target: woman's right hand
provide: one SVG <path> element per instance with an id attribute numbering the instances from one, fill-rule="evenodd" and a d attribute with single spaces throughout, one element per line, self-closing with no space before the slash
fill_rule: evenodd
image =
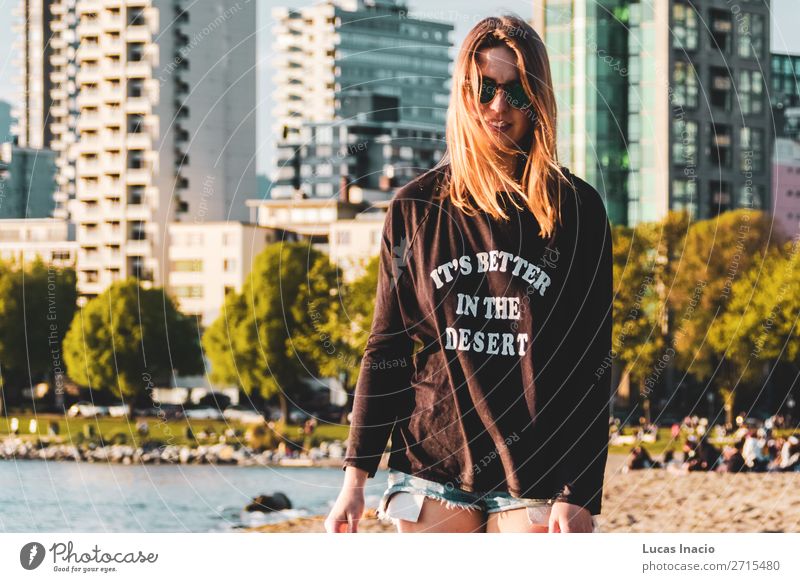
<path id="1" fill-rule="evenodd" d="M 367 477 L 367 471 L 354 467 L 346 467 L 344 484 L 331 511 L 325 520 L 324 525 L 327 533 L 357 533 L 358 523 L 363 513 L 365 506 L 364 483 Z"/>

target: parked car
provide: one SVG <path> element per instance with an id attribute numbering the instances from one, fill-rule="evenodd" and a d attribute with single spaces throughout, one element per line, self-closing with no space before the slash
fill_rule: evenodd
<path id="1" fill-rule="evenodd" d="M 227 420 L 233 422 L 240 422 L 244 424 L 256 424 L 263 423 L 265 420 L 263 415 L 257 411 L 243 406 L 232 406 L 225 409 L 222 416 Z"/>
<path id="2" fill-rule="evenodd" d="M 189 419 L 208 420 L 223 420 L 223 414 L 218 409 L 210 407 L 205 407 L 203 408 L 198 408 L 184 409 L 184 416 Z"/>
<path id="3" fill-rule="evenodd" d="M 184 410 L 182 406 L 174 404 L 159 404 L 161 405 L 144 408 L 138 408 L 134 410 L 134 416 L 151 417 L 159 417 L 169 420 L 176 419 L 180 419 L 184 417 Z"/>
<path id="4" fill-rule="evenodd" d="M 74 404 L 68 409 L 67 414 L 70 417 L 94 417 L 107 415 L 109 411 L 107 406 L 99 406 L 89 402 L 79 402 Z"/>
<path id="5" fill-rule="evenodd" d="M 108 414 L 112 417 L 124 417 L 130 415 L 130 405 L 123 403 L 118 403 L 108 407 Z"/>

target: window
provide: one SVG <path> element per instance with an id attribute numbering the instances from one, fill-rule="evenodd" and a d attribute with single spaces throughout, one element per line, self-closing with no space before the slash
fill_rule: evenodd
<path id="1" fill-rule="evenodd" d="M 756 70 L 742 70 L 740 73 L 740 83 L 738 90 L 742 113 L 747 114 L 761 114 L 764 110 L 764 87 L 763 78 L 761 72 Z"/>
<path id="2" fill-rule="evenodd" d="M 741 152 L 740 169 L 742 172 L 751 171 L 756 173 L 760 173 L 764 171 L 765 160 L 764 131 L 760 129 L 745 126 L 740 129 L 740 154 Z"/>
<path id="3" fill-rule="evenodd" d="M 677 2 L 673 6 L 673 34 L 675 47 L 679 49 L 683 49 L 688 51 L 697 49 L 699 40 L 697 19 L 697 15 L 693 7 Z"/>
<path id="4" fill-rule="evenodd" d="M 128 185 L 128 205 L 141 205 L 144 201 L 144 197 L 145 187 L 141 185 Z"/>
<path id="5" fill-rule="evenodd" d="M 350 245 L 350 231 L 337 231 L 337 244 L 342 245 Z"/>
<path id="6" fill-rule="evenodd" d="M 230 273 L 236 271 L 237 263 L 236 259 L 230 258 L 225 258 L 223 261 L 223 268 L 224 272 Z"/>
<path id="7" fill-rule="evenodd" d="M 128 163 L 127 167 L 130 169 L 140 169 L 144 168 L 145 164 L 144 159 L 144 150 L 128 150 Z"/>
<path id="8" fill-rule="evenodd" d="M 696 108 L 698 105 L 698 83 L 696 73 L 694 67 L 691 63 L 680 61 L 675 61 L 673 71 L 673 101 L 674 105 L 690 108 Z"/>
<path id="9" fill-rule="evenodd" d="M 130 233 L 129 240 L 135 241 L 139 241 L 146 240 L 146 235 L 144 223 L 143 221 L 136 220 L 130 222 Z"/>
<path id="10" fill-rule="evenodd" d="M 711 105 L 729 112 L 731 108 L 732 83 L 727 69 L 719 67 L 712 67 L 710 70 L 711 77 L 710 98 Z"/>
<path id="11" fill-rule="evenodd" d="M 727 211 L 731 209 L 731 198 L 730 185 L 728 182 L 712 181 L 710 184 L 710 192 L 711 214 L 714 215 Z"/>
<path id="12" fill-rule="evenodd" d="M 761 58 L 763 54 L 764 42 L 764 20 L 761 15 L 748 13 L 745 13 L 740 17 L 738 31 L 738 52 L 740 57 Z"/>
<path id="13" fill-rule="evenodd" d="M 732 24 L 732 15 L 730 11 L 713 9 L 709 11 L 710 28 L 709 26 L 710 40 L 710 45 L 712 50 L 718 50 L 723 53 L 729 53 L 731 48 Z"/>
<path id="14" fill-rule="evenodd" d="M 763 209 L 765 196 L 764 195 L 765 189 L 763 185 L 756 185 L 745 183 L 740 187 L 738 205 L 736 206 L 757 209 Z"/>
<path id="15" fill-rule="evenodd" d="M 128 26 L 141 26 L 145 24 L 145 16 L 143 8 L 132 8 L 128 10 Z"/>
<path id="16" fill-rule="evenodd" d="M 709 124 L 708 131 L 710 160 L 716 167 L 729 168 L 731 164 L 731 130 L 730 126 L 719 124 Z"/>
<path id="17" fill-rule="evenodd" d="M 679 119 L 675 119 L 672 124 L 673 128 L 673 163 L 678 165 L 697 166 L 697 151 L 698 127 L 695 121 Z"/>
<path id="18" fill-rule="evenodd" d="M 173 271 L 178 272 L 201 272 L 203 269 L 203 261 L 200 259 L 187 259 L 183 260 L 178 260 L 174 261 L 172 267 Z"/>
<path id="19" fill-rule="evenodd" d="M 691 218 L 695 218 L 697 211 L 696 189 L 697 183 L 693 180 L 678 179 L 673 181 L 672 185 L 673 195 L 673 206 L 675 210 L 687 210 Z"/>
<path id="20" fill-rule="evenodd" d="M 138 114 L 130 114 L 127 116 L 128 122 L 128 133 L 140 133 L 144 131 L 144 119 L 142 115 Z"/>
<path id="21" fill-rule="evenodd" d="M 175 286 L 175 296 L 183 298 L 203 298 L 203 288 L 200 286 Z"/>
<path id="22" fill-rule="evenodd" d="M 140 43 L 128 43 L 127 48 L 127 60 L 130 62 L 141 62 L 144 58 L 144 43 Z"/>

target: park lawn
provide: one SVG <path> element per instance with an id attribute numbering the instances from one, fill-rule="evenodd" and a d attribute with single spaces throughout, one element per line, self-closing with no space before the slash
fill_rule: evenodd
<path id="1" fill-rule="evenodd" d="M 117 418 L 109 417 L 86 418 L 76 417 L 67 417 L 57 414 L 12 414 L 0 417 L 0 437 L 10 435 L 10 419 L 14 417 L 19 419 L 18 437 L 33 439 L 38 435 L 43 441 L 59 443 L 73 442 L 85 438 L 86 425 L 93 426 L 94 434 L 102 436 L 104 441 L 111 442 L 120 435 L 124 435 L 126 443 L 140 445 L 143 440 L 160 441 L 165 444 L 186 445 L 216 443 L 226 430 L 232 429 L 243 435 L 248 426 L 241 423 L 222 420 L 182 419 L 172 420 L 164 420 L 158 417 Z M 347 438 L 348 426 L 320 423 L 313 435 L 315 441 L 343 439 Z M 195 441 L 187 438 L 186 431 L 190 426 L 195 435 L 203 431 L 216 433 L 214 438 Z M 290 439 L 302 441 L 302 427 L 294 425 L 288 425 L 284 434 Z M 136 432 L 136 424 L 146 419 L 150 433 L 144 438 Z M 50 422 L 58 423 L 58 435 L 54 437 L 48 434 Z M 30 432 L 29 425 L 33 418 L 38 419 L 35 434 Z M 234 442 L 241 441 L 242 437 L 235 437 Z"/>

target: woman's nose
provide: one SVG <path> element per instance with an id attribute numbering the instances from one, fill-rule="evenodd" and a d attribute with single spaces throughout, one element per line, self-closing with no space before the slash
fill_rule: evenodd
<path id="1" fill-rule="evenodd" d="M 498 88 L 495 92 L 494 98 L 492 100 L 489 104 L 489 108 L 493 111 L 498 112 L 503 112 L 508 109 L 509 105 L 507 101 L 505 91 L 502 89 Z"/>

